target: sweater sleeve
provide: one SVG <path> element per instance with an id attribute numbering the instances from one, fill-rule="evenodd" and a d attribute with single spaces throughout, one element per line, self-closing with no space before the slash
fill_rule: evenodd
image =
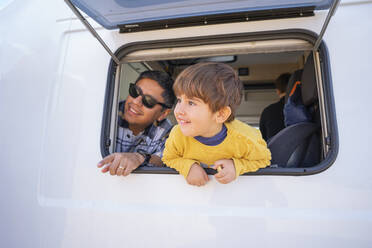
<path id="1" fill-rule="evenodd" d="M 271 152 L 267 147 L 266 142 L 260 137 L 256 140 L 250 140 L 247 145 L 242 158 L 233 158 L 234 163 L 236 171 L 236 176 L 249 172 L 254 172 L 261 168 L 264 168 L 270 165 L 271 156 Z"/>
<path id="2" fill-rule="evenodd" d="M 177 125 L 172 130 L 170 134 L 168 139 L 166 140 L 165 147 L 163 154 L 162 160 L 168 167 L 173 168 L 186 178 L 192 165 L 195 163 L 199 164 L 199 162 L 195 160 L 189 159 L 184 158 L 185 145 L 182 138 L 182 134 Z"/>

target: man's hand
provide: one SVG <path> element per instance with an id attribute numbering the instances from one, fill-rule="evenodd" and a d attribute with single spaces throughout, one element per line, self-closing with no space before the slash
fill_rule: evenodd
<path id="1" fill-rule="evenodd" d="M 139 167 L 144 161 L 144 157 L 138 153 L 114 153 L 107 156 L 101 161 L 96 165 L 100 168 L 103 167 L 102 172 L 105 173 L 109 171 L 111 175 L 116 175 L 120 176 L 121 175 L 125 176 L 129 175 L 132 171 Z"/>
<path id="2" fill-rule="evenodd" d="M 186 180 L 190 185 L 201 186 L 205 185 L 209 180 L 208 176 L 203 168 L 199 165 L 195 163 L 191 166 L 191 167 L 188 175 L 186 179 Z"/>
<path id="3" fill-rule="evenodd" d="M 214 176 L 219 183 L 226 184 L 232 182 L 236 177 L 236 173 L 234 163 L 232 159 L 223 159 L 215 162 L 213 168 L 219 171 Z M 222 169 L 218 169 L 219 166 Z"/>

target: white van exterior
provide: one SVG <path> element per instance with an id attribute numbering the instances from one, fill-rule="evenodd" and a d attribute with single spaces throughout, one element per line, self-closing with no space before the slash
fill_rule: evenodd
<path id="1" fill-rule="evenodd" d="M 0 247 L 249 247 L 372 247 L 372 207 L 372 170 L 370 166 L 371 114 L 369 103 L 372 87 L 369 81 L 372 65 L 372 16 L 372 1 L 341 1 L 323 37 L 328 49 L 338 133 L 338 153 L 334 162 L 323 172 L 305 176 L 266 175 L 242 176 L 231 184 L 223 185 L 212 179 L 206 186 L 198 188 L 186 184 L 182 175 L 134 173 L 126 177 L 114 177 L 100 172 L 96 165 L 102 158 L 100 139 L 108 69 L 112 58 L 62 1 L 8 1 L 0 2 L 0 68 L 1 158 L 2 162 L 1 185 L 2 205 Z M 327 15 L 327 9 L 308 17 L 241 22 L 126 33 L 105 29 L 91 19 L 87 18 L 110 49 L 114 51 L 127 44 L 172 39 L 293 29 L 307 30 L 319 34 Z"/>

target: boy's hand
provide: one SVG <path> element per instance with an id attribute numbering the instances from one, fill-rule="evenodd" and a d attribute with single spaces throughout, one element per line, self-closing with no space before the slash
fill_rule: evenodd
<path id="1" fill-rule="evenodd" d="M 186 179 L 186 180 L 190 185 L 201 186 L 205 185 L 209 180 L 208 176 L 203 168 L 199 165 L 195 163 L 191 166 L 191 168 Z"/>
<path id="2" fill-rule="evenodd" d="M 232 182 L 236 177 L 236 173 L 234 163 L 232 159 L 223 159 L 215 162 L 213 168 L 219 171 L 214 176 L 219 183 L 226 184 Z M 222 169 L 218 169 L 219 166 Z"/>

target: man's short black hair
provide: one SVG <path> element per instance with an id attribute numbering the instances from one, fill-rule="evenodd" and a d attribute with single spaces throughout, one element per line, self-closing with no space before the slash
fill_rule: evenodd
<path id="1" fill-rule="evenodd" d="M 169 75 L 168 73 L 161 71 L 157 71 L 153 70 L 155 71 L 145 71 L 140 74 L 135 83 L 136 83 L 142 79 L 147 78 L 155 81 L 165 90 L 162 94 L 163 97 L 165 101 L 165 104 L 171 108 L 172 108 L 175 102 L 176 97 L 173 91 L 173 85 L 174 81 L 173 80 Z"/>
<path id="2" fill-rule="evenodd" d="M 281 92 L 279 93 L 283 93 L 286 92 L 287 85 L 290 77 L 292 75 L 289 73 L 284 73 L 282 74 L 276 79 L 274 83 L 275 83 L 276 88 Z"/>

